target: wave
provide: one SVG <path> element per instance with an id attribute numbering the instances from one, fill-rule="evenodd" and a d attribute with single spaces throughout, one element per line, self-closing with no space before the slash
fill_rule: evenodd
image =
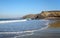
<path id="1" fill-rule="evenodd" d="M 41 29 L 29 31 L 25 31 L 24 33 L 28 32 L 32 32 L 29 34 L 27 34 L 16 36 L 14 38 L 26 36 L 29 36 L 34 34 L 34 32 L 43 30 L 48 28 L 48 26 L 42 28 Z"/>
<path id="2" fill-rule="evenodd" d="M 15 32 L 0 32 L 0 34 L 17 34 L 19 36 L 14 36 L 13 38 L 21 37 L 26 36 L 33 35 L 34 33 L 34 32 L 43 30 L 48 28 L 48 23 L 46 23 L 46 27 L 40 28 L 42 29 L 34 30 L 27 31 Z M 28 21 L 26 20 L 14 20 L 10 21 L 5 21 L 1 22 L 0 20 L 0 23 L 6 23 L 15 22 L 19 22 Z M 45 21 L 44 19 L 43 21 Z"/>
<path id="3" fill-rule="evenodd" d="M 14 36 L 12 37 L 14 38 L 26 36 L 33 35 L 35 33 L 33 32 L 41 31 L 48 28 L 48 24 L 47 26 L 37 30 L 26 31 L 16 32 L 0 32 L 0 34 L 6 34 L 10 35 L 13 34 Z M 16 35 L 14 35 L 14 34 L 15 34 Z"/>
<path id="4" fill-rule="evenodd" d="M 23 20 L 14 20 L 4 21 L 0 21 L 0 23 L 6 23 L 17 22 L 23 22 L 28 20 L 25 19 Z"/>

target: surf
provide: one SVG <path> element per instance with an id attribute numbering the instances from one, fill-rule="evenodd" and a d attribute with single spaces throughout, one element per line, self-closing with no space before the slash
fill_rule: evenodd
<path id="1" fill-rule="evenodd" d="M 22 20 L 14 20 L 4 21 L 0 21 L 0 23 L 6 23 L 17 22 L 23 22 L 28 20 L 24 19 Z"/>
<path id="2" fill-rule="evenodd" d="M 25 19 L 26 20 L 21 20 L 23 21 L 19 20 L 15 21 L 17 20 L 11 20 L 6 22 L 6 21 L 2 23 L 6 23 L 17 22 L 24 22 L 25 23 L 24 21 L 27 21 L 26 23 L 29 23 L 28 26 L 29 24 L 33 23 L 34 26 L 35 23 L 39 24 L 39 22 L 42 21 L 40 24 L 44 24 L 41 26 L 45 25 L 45 26 L 39 29 L 31 30 L 24 31 L 14 32 L 0 32 L 0 34 L 9 34 L 7 35 L 15 34 L 15 36 L 13 38 L 21 37 L 26 36 L 33 35 L 34 33 L 35 32 L 47 29 L 48 27 L 48 22 L 44 22 L 49 20 L 37 20 L 28 21 Z M 32 22 L 30 23 L 28 22 Z M 17 37 L 17 35 L 18 35 L 18 36 Z"/>

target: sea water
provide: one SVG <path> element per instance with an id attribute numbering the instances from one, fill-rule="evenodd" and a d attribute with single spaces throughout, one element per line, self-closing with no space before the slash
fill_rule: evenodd
<path id="1" fill-rule="evenodd" d="M 13 20 L 11 22 L 7 21 L 6 23 L 5 20 L 2 24 L 0 20 L 0 38 L 17 38 L 18 36 L 21 37 L 26 36 L 34 34 L 32 33 L 38 30 L 42 30 L 44 27 L 44 30 L 47 26 L 48 22 L 48 20 L 32 20 L 20 22 L 21 21 L 15 21 L 14 19 L 14 22 L 12 22 Z"/>

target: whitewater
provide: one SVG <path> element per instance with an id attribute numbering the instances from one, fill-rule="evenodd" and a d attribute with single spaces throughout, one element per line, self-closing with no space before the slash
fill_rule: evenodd
<path id="1" fill-rule="evenodd" d="M 0 23 L 7 23 L 18 22 L 23 22 L 28 20 L 25 19 L 23 20 L 11 20 L 7 21 L 9 20 L 5 21 L 0 21 Z"/>

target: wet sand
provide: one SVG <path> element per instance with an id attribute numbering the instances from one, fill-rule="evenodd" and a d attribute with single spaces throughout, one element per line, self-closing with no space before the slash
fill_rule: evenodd
<path id="1" fill-rule="evenodd" d="M 60 20 L 58 20 L 49 24 L 49 28 L 60 28 Z"/>
<path id="2" fill-rule="evenodd" d="M 35 33 L 32 35 L 20 37 L 16 37 L 19 38 L 60 38 L 60 31 L 56 29 L 57 30 L 54 29 L 50 29 L 50 28 L 45 30 L 33 32 Z"/>

